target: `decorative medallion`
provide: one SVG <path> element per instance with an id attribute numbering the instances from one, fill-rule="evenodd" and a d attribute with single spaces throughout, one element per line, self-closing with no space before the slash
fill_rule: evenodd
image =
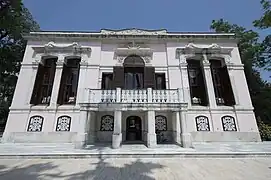
<path id="1" fill-rule="evenodd" d="M 167 118 L 165 116 L 159 115 L 155 117 L 155 130 L 158 131 L 167 131 Z"/>
<path id="2" fill-rule="evenodd" d="M 29 121 L 28 127 L 27 130 L 29 132 L 40 132 L 42 131 L 43 121 L 45 119 L 41 116 L 32 116 Z"/>
<path id="3" fill-rule="evenodd" d="M 106 116 L 102 116 L 101 119 L 101 126 L 100 130 L 103 131 L 113 131 L 114 129 L 114 117 L 110 115 L 104 115 Z"/>
<path id="4" fill-rule="evenodd" d="M 226 131 L 237 131 L 236 123 L 235 122 L 235 118 L 231 116 L 224 116 L 221 118 L 222 122 L 223 130 Z"/>
<path id="5" fill-rule="evenodd" d="M 210 127 L 208 117 L 204 116 L 198 116 L 194 119 L 196 120 L 197 131 L 210 131 Z"/>
<path id="6" fill-rule="evenodd" d="M 69 116 L 59 116 L 57 120 L 56 131 L 70 131 L 71 123 L 71 117 Z"/>

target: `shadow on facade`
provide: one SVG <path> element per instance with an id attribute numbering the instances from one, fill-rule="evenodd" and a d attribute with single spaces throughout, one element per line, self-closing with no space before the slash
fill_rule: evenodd
<path id="1" fill-rule="evenodd" d="M 78 164 L 69 162 L 69 160 L 59 160 L 65 168 L 66 166 L 65 173 L 62 167 L 56 162 L 49 160 L 45 163 L 37 163 L 31 162 L 34 164 L 27 166 L 20 166 L 8 167 L 0 164 L 0 172 L 1 180 L 14 179 L 26 180 L 47 179 L 62 179 L 73 180 L 86 179 L 101 180 L 99 179 L 107 180 L 111 180 L 116 179 L 121 180 L 134 179 L 132 180 L 140 179 L 149 180 L 153 180 L 156 178 L 151 177 L 153 170 L 165 167 L 157 163 L 144 162 L 137 160 L 131 163 L 120 166 L 116 165 L 116 163 L 109 162 L 105 159 L 99 158 L 98 162 L 92 163 L 91 162 L 88 170 L 82 170 L 84 171 L 79 170 L 79 172 L 75 173 L 71 173 L 71 170 L 73 170 L 73 166 L 77 169 L 83 164 Z M 94 159 L 86 159 L 91 161 Z M 75 162 L 80 163 L 80 160 Z M 68 168 L 66 163 L 70 166 Z"/>

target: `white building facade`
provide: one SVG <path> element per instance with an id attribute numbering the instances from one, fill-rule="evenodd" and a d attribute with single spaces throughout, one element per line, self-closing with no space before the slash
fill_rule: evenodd
<path id="1" fill-rule="evenodd" d="M 162 30 L 125 29 L 123 30 L 102 30 L 98 32 L 33 32 L 24 36 L 28 41 L 10 111 L 2 141 L 6 142 L 61 143 L 73 143 L 80 148 L 87 144 L 102 143 L 112 143 L 112 148 L 118 148 L 124 143 L 145 143 L 149 148 L 161 143 L 177 143 L 184 147 L 191 147 L 194 142 L 206 142 L 261 141 L 242 64 L 234 34 L 202 33 L 173 33 Z"/>

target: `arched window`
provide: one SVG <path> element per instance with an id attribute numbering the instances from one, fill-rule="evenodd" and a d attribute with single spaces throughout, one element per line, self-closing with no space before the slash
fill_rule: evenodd
<path id="1" fill-rule="evenodd" d="M 202 71 L 201 65 L 199 60 L 194 60 L 190 59 L 192 60 L 187 60 L 188 66 L 188 72 L 190 89 L 191 103 L 197 105 L 201 105 L 205 106 L 208 104 L 207 101 L 207 95 L 205 83 Z"/>
<path id="2" fill-rule="evenodd" d="M 229 77 L 228 71 L 226 65 L 222 66 L 221 60 L 210 60 L 211 68 L 213 83 L 216 99 L 217 106 L 218 105 L 226 105 L 231 106 L 235 104 L 235 101 L 232 89 L 231 83 Z"/>
<path id="3" fill-rule="evenodd" d="M 41 116 L 32 116 L 29 121 L 29 122 L 27 130 L 29 132 L 41 132 L 42 130 L 44 118 Z"/>
<path id="4" fill-rule="evenodd" d="M 155 128 L 156 132 L 159 131 L 167 131 L 167 118 L 165 116 L 159 115 L 155 117 Z"/>
<path id="5" fill-rule="evenodd" d="M 197 131 L 210 131 L 210 127 L 208 117 L 204 116 L 198 116 L 194 119 L 196 120 L 196 125 Z"/>
<path id="6" fill-rule="evenodd" d="M 114 129 L 114 117 L 110 115 L 105 115 L 101 117 L 101 121 L 100 130 L 103 131 L 113 131 Z"/>
<path id="7" fill-rule="evenodd" d="M 80 58 L 73 58 L 71 59 L 67 59 L 67 63 L 63 65 L 63 70 L 62 74 L 60 87 L 59 92 L 58 100 L 58 104 L 75 104 L 76 102 L 76 97 L 77 93 L 79 76 L 80 68 Z"/>
<path id="8" fill-rule="evenodd" d="M 71 117 L 69 116 L 65 116 L 67 115 L 58 117 L 57 121 L 56 130 L 57 131 L 70 131 L 71 123 Z"/>
<path id="9" fill-rule="evenodd" d="M 224 132 L 225 131 L 237 131 L 236 123 L 235 122 L 235 118 L 231 116 L 223 116 L 221 119 Z"/>
<path id="10" fill-rule="evenodd" d="M 36 77 L 33 91 L 31 99 L 30 104 L 38 105 L 39 104 L 49 104 L 50 102 L 53 85 L 56 67 L 56 64 L 57 58 L 48 58 L 41 61 L 44 63 L 40 64 L 39 64 L 37 73 Z"/>

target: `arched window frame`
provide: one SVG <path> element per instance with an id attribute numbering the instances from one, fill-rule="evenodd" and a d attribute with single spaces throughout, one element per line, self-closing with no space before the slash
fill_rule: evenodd
<path id="1" fill-rule="evenodd" d="M 67 115 L 62 115 L 64 116 L 60 116 L 57 118 L 56 131 L 70 131 L 71 125 L 71 117 Z"/>
<path id="2" fill-rule="evenodd" d="M 27 129 L 28 132 L 41 132 L 43 127 L 44 117 L 37 115 L 32 116 L 30 117 Z"/>
<path id="3" fill-rule="evenodd" d="M 224 131 L 237 131 L 236 121 L 234 117 L 229 115 L 224 115 L 226 116 L 221 117 L 221 121 L 222 125 Z"/>
<path id="4" fill-rule="evenodd" d="M 209 118 L 208 117 L 203 115 L 200 115 L 196 117 L 195 116 L 196 126 L 197 131 L 210 131 L 210 130 Z"/>

